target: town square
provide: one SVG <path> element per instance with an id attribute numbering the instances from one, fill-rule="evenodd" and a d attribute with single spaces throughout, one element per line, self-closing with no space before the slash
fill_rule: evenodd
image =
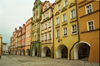
<path id="1" fill-rule="evenodd" d="M 1 6 L 0 9 L 1 18 L 0 23 L 0 66 L 99 66 L 100 62 L 100 35 L 99 37 L 100 31 L 100 9 L 99 4 L 100 6 L 100 1 L 98 0 L 20 0 L 22 1 L 16 0 L 10 0 L 4 1 L 6 0 L 1 0 L 0 3 Z"/>

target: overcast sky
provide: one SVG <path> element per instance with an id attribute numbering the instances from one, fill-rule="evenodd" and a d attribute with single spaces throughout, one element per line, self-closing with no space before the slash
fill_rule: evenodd
<path id="1" fill-rule="evenodd" d="M 32 17 L 32 9 L 34 5 L 33 2 L 34 4 L 35 0 L 0 0 L 0 33 L 3 37 L 3 42 L 10 43 L 10 37 L 11 37 L 14 30 L 16 27 L 18 30 L 19 26 L 23 26 L 21 25 L 25 24 L 26 21 L 31 17 Z M 51 1 L 49 2 L 54 3 L 55 0 L 48 0 L 46 1 Z M 41 0 L 43 3 L 45 0 Z"/>

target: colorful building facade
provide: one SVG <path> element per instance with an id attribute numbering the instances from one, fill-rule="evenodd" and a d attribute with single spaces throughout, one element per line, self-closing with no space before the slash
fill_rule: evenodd
<path id="1" fill-rule="evenodd" d="M 53 52 L 54 54 L 53 49 L 53 7 L 54 9 L 53 3 L 52 5 L 49 1 L 45 1 L 43 5 L 43 10 L 41 15 L 42 17 L 40 25 L 40 34 L 41 48 L 41 57 L 52 57 L 53 59 Z"/>
<path id="2" fill-rule="evenodd" d="M 33 13 L 32 26 L 31 31 L 32 29 L 31 38 L 31 45 L 30 49 L 31 47 L 30 56 L 35 56 L 40 57 L 41 55 L 41 49 L 40 36 L 40 27 L 41 15 L 43 7 L 43 3 L 39 0 L 35 0 L 34 6 L 33 9 Z"/>
<path id="3" fill-rule="evenodd" d="M 71 51 L 71 48 L 74 44 L 78 42 L 78 31 L 77 20 L 76 15 L 77 17 L 76 13 L 76 9 L 75 0 L 56 0 L 54 4 L 55 4 L 55 7 L 53 11 L 54 15 L 54 58 L 65 58 L 69 60 L 72 59 L 70 60 L 74 59 L 74 52 L 73 48 Z"/>
<path id="4" fill-rule="evenodd" d="M 25 53 L 26 57 L 28 55 L 30 55 L 30 51 L 31 39 L 31 30 L 32 18 L 28 19 L 28 21 L 26 23 L 26 30 L 25 43 Z"/>
<path id="5" fill-rule="evenodd" d="M 100 61 L 99 57 L 100 59 L 99 52 L 100 52 L 99 47 L 100 49 L 99 44 L 100 39 L 99 41 L 100 38 L 99 37 L 100 32 L 99 34 L 100 29 L 99 25 L 100 23 L 99 19 L 100 19 L 99 15 L 100 11 L 99 5 L 100 5 L 99 1 L 94 1 L 82 0 L 78 1 L 80 0 L 76 0 L 77 4 L 77 11 L 78 17 L 79 31 L 79 38 L 80 42 L 75 45 L 74 48 L 74 59 L 78 59 L 84 57 L 82 58 L 87 57 L 87 60 L 90 62 L 98 62 Z M 80 53 L 79 51 L 80 51 L 81 51 Z M 78 51 L 79 53 L 78 55 Z"/>
<path id="6" fill-rule="evenodd" d="M 21 45 L 21 55 L 25 55 L 25 38 L 26 28 L 24 23 L 22 29 L 21 27 L 22 32 L 22 36 Z"/>

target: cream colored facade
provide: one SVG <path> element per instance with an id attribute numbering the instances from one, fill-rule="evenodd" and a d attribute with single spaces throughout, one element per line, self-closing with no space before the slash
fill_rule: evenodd
<path id="1" fill-rule="evenodd" d="M 30 55 L 30 50 L 31 38 L 31 28 L 32 22 L 32 18 L 30 18 L 26 23 L 26 31 L 25 44 L 25 55 Z"/>
<path id="2" fill-rule="evenodd" d="M 53 8 L 54 6 L 50 3 L 48 2 L 50 1 L 45 1 L 43 5 L 43 9 L 41 22 L 40 27 L 40 33 L 41 37 L 40 35 L 41 47 L 41 57 L 45 57 L 50 56 L 48 57 L 53 57 Z"/>
<path id="3" fill-rule="evenodd" d="M 55 4 L 55 7 L 53 11 L 54 13 L 54 58 L 64 58 L 62 57 L 67 58 L 69 59 L 67 60 L 72 59 L 74 59 L 74 50 L 72 49 L 71 51 L 72 46 L 77 42 L 78 42 L 78 33 L 77 20 L 76 15 L 77 17 L 76 13 L 76 9 L 75 0 L 56 0 L 54 4 Z"/>
<path id="4" fill-rule="evenodd" d="M 0 56 L 1 58 L 1 54 L 2 46 L 1 48 L 2 44 L 2 35 L 0 33 Z"/>

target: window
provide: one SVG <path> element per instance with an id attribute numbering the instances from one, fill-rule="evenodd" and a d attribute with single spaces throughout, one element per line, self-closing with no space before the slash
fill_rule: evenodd
<path id="1" fill-rule="evenodd" d="M 77 31 L 76 24 L 74 25 L 72 25 L 72 34 L 77 33 Z"/>
<path id="2" fill-rule="evenodd" d="M 44 36 L 42 36 L 42 42 L 44 40 Z"/>
<path id="3" fill-rule="evenodd" d="M 45 20 L 45 16 L 44 14 L 44 18 Z"/>
<path id="4" fill-rule="evenodd" d="M 69 5 L 68 4 L 68 0 L 65 0 L 65 6 Z"/>
<path id="5" fill-rule="evenodd" d="M 59 23 L 59 18 L 60 17 L 56 18 L 56 25 L 60 24 Z"/>
<path id="6" fill-rule="evenodd" d="M 44 26 L 42 24 L 42 30 L 44 30 Z"/>
<path id="7" fill-rule="evenodd" d="M 51 39 L 51 34 L 49 34 L 49 39 Z"/>
<path id="8" fill-rule="evenodd" d="M 94 25 L 93 21 L 89 21 L 91 22 L 88 22 L 88 30 L 90 31 L 94 30 Z"/>
<path id="9" fill-rule="evenodd" d="M 63 30 L 64 32 L 63 33 L 64 35 L 62 36 L 66 36 L 67 34 L 67 28 L 64 28 Z"/>
<path id="10" fill-rule="evenodd" d="M 35 28 L 36 30 L 36 26 L 35 24 Z"/>
<path id="11" fill-rule="evenodd" d="M 71 18 L 75 18 L 75 9 L 74 9 L 72 10 L 71 11 Z"/>
<path id="12" fill-rule="evenodd" d="M 61 31 L 57 30 L 57 38 L 61 37 L 60 36 L 60 32 Z"/>
<path id="13" fill-rule="evenodd" d="M 40 25 L 38 22 L 38 27 L 39 29 Z"/>
<path id="14" fill-rule="evenodd" d="M 51 27 L 51 22 L 49 22 L 49 27 Z"/>
<path id="15" fill-rule="evenodd" d="M 62 6 L 58 5 L 58 11 L 62 8 L 60 7 Z"/>
<path id="16" fill-rule="evenodd" d="M 47 24 L 45 24 L 45 29 L 47 29 Z"/>
<path id="17" fill-rule="evenodd" d="M 92 13 L 92 4 L 91 4 L 87 6 L 86 7 L 86 14 Z"/>
<path id="18" fill-rule="evenodd" d="M 45 35 L 45 40 L 47 40 L 47 35 Z"/>
<path id="19" fill-rule="evenodd" d="M 38 35 L 38 41 L 39 39 L 39 33 Z"/>
<path id="20" fill-rule="evenodd" d="M 47 16 L 48 18 L 48 14 L 47 12 Z"/>
<path id="21" fill-rule="evenodd" d="M 33 29 L 34 31 L 34 27 L 33 25 Z"/>
<path id="22" fill-rule="evenodd" d="M 67 21 L 66 20 L 66 14 L 64 14 L 63 17 L 63 22 Z"/>
<path id="23" fill-rule="evenodd" d="M 47 7 L 48 6 L 45 6 L 45 10 Z"/>
<path id="24" fill-rule="evenodd" d="M 34 40 L 34 35 L 33 37 L 33 42 Z"/>

